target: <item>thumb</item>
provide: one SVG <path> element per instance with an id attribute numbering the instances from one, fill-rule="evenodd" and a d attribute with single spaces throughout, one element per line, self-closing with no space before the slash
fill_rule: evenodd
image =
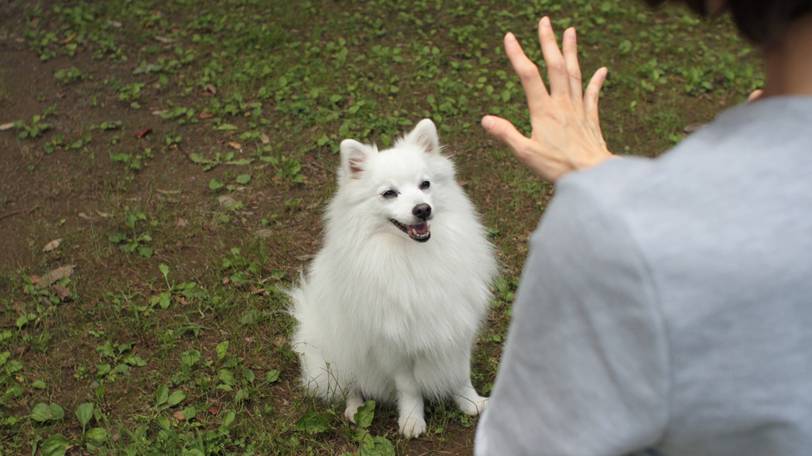
<path id="1" fill-rule="evenodd" d="M 487 115 L 482 118 L 481 123 L 486 132 L 507 145 L 516 152 L 520 152 L 526 149 L 526 145 L 530 140 L 521 134 L 510 121 L 493 115 Z"/>

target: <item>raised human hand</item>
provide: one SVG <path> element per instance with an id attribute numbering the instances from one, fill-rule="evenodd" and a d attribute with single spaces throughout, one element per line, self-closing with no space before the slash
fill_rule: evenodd
<path id="1" fill-rule="evenodd" d="M 563 39 L 563 56 L 558 44 L 548 16 L 540 20 L 538 29 L 542 52 L 548 71 L 550 88 L 549 93 L 542 80 L 537 66 L 527 57 L 513 34 L 509 33 L 505 36 L 504 43 L 506 53 L 514 70 L 520 78 L 526 95 L 532 129 L 530 138 L 521 134 L 510 121 L 493 115 L 483 117 L 482 124 L 486 131 L 510 147 L 516 156 L 539 176 L 553 182 L 568 172 L 593 166 L 614 156 L 607 148 L 601 132 L 598 110 L 599 93 L 608 71 L 605 67 L 596 70 L 584 92 L 577 54 L 576 32 L 574 28 L 566 29 Z"/>

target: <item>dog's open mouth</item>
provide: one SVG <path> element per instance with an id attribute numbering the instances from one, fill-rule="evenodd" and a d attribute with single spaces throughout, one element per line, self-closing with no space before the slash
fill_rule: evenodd
<path id="1" fill-rule="evenodd" d="M 431 235 L 428 222 L 422 222 L 418 224 L 408 225 L 401 223 L 394 219 L 389 219 L 392 223 L 412 239 L 419 242 L 424 242 L 428 241 Z"/>

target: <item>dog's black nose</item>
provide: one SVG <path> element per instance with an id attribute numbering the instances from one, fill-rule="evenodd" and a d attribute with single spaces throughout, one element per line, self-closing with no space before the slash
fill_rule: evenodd
<path id="1" fill-rule="evenodd" d="M 412 211 L 413 215 L 419 218 L 419 219 L 426 220 L 430 217 L 431 213 L 431 206 L 425 203 L 422 203 L 415 206 Z"/>

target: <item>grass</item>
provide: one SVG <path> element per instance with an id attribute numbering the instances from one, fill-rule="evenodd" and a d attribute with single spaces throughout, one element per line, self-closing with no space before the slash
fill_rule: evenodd
<path id="1" fill-rule="evenodd" d="M 577 25 L 585 73 L 605 64 L 611 70 L 602 101 L 604 135 L 612 151 L 654 156 L 681 140 L 689 126 L 708 121 L 723 107 L 739 102 L 763 82 L 753 51 L 735 37 L 729 22 L 700 22 L 681 8 L 653 11 L 637 3 L 615 0 L 472 2 L 302 2 L 295 8 L 278 1 L 113 0 L 108 2 L 11 1 L 0 25 L 5 51 L 0 59 L 0 125 L 12 125 L 0 133 L 0 185 L 0 377 L 0 454 L 184 454 L 470 454 L 476 421 L 457 412 L 451 404 L 435 404 L 428 410 L 428 435 L 411 442 L 399 437 L 392 405 L 367 403 L 354 426 L 341 418 L 342 408 L 305 397 L 297 384 L 298 362 L 288 343 L 292 325 L 284 292 L 319 247 L 321 211 L 333 190 L 338 144 L 345 138 L 373 141 L 384 147 L 424 116 L 434 119 L 459 168 L 459 177 L 483 216 L 502 263 L 491 312 L 475 349 L 473 384 L 484 394 L 491 390 L 529 235 L 554 190 L 532 176 L 503 148 L 486 137 L 476 123 L 485 112 L 503 115 L 528 130 L 521 87 L 502 54 L 501 37 L 513 30 L 538 62 L 535 27 L 540 15 L 551 14 L 557 30 Z"/>

